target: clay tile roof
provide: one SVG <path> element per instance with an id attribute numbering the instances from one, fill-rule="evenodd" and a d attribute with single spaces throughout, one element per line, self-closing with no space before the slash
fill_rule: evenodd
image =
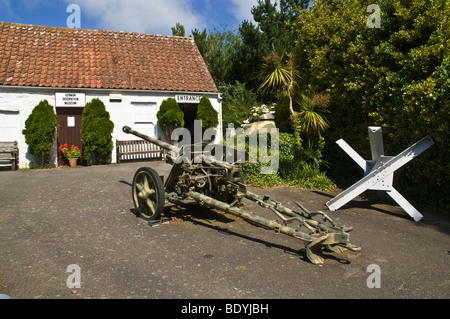
<path id="1" fill-rule="evenodd" d="M 71 29 L 0 22 L 0 85 L 9 86 L 19 86 L 71 88 L 124 89 L 177 91 L 196 92 L 219 92 L 193 39 L 189 37 L 180 37 L 100 30 Z"/>

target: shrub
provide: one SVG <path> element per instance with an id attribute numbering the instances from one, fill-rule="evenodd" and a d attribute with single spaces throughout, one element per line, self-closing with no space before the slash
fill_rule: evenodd
<path id="1" fill-rule="evenodd" d="M 381 12 L 381 28 L 367 28 L 367 1 L 336 0 L 332 1 L 316 1 L 310 9 L 303 11 L 295 25 L 298 37 L 295 61 L 304 81 L 299 81 L 299 91 L 306 93 L 327 91 L 331 96 L 329 119 L 332 129 L 325 133 L 327 145 L 323 152 L 332 165 L 333 174 L 338 178 L 346 177 L 348 172 L 353 173 L 353 167 L 359 168 L 334 142 L 342 138 L 365 158 L 370 158 L 370 149 L 367 137 L 367 127 L 375 125 L 383 128 L 385 154 L 394 156 L 428 134 L 433 138 L 436 144 L 396 173 L 394 183 L 402 194 L 420 203 L 450 210 L 450 180 L 448 176 L 450 151 L 449 72 L 450 68 L 449 31 L 450 2 L 445 0 L 403 1 L 399 0 L 379 1 Z M 352 175 L 352 181 L 358 176 Z"/>
<path id="2" fill-rule="evenodd" d="M 167 140 L 171 141 L 171 135 L 173 130 L 179 127 L 184 127 L 184 114 L 181 110 L 178 104 L 174 98 L 169 98 L 163 101 L 157 114 L 158 121 Z"/>
<path id="3" fill-rule="evenodd" d="M 114 128 L 114 124 L 110 119 L 110 115 L 106 110 L 105 106 L 100 99 L 93 99 L 91 102 L 87 103 L 83 111 L 83 115 L 81 133 L 84 150 L 84 158 L 89 160 L 90 164 L 102 164 L 109 163 L 111 160 L 110 156 L 113 149 L 112 133 Z"/>
<path id="4" fill-rule="evenodd" d="M 311 159 L 305 157 L 305 150 L 303 147 L 296 144 L 297 139 L 293 134 L 283 133 L 279 133 L 279 158 L 280 162 L 278 174 L 282 180 L 284 184 L 310 189 L 331 190 L 335 189 L 336 185 L 327 177 L 325 173 L 320 171 L 320 166 L 322 163 L 322 158 L 315 153 L 313 161 L 308 161 Z"/>
<path id="5" fill-rule="evenodd" d="M 275 123 L 280 132 L 287 133 L 294 133 L 293 126 L 291 119 L 291 115 L 289 109 L 289 102 L 287 98 L 285 97 L 280 97 L 277 102 L 275 106 Z M 297 106 L 295 103 L 294 105 L 294 109 L 296 112 L 297 108 Z"/>
<path id="6" fill-rule="evenodd" d="M 55 132 L 58 120 L 53 107 L 49 104 L 47 100 L 42 101 L 35 107 L 25 123 L 25 128 L 22 133 L 24 134 L 26 143 L 29 147 L 31 153 L 37 157 L 38 162 L 38 166 L 50 166 L 51 152 L 54 144 Z"/>
<path id="7" fill-rule="evenodd" d="M 279 161 L 279 168 L 277 172 L 273 174 L 261 174 L 261 167 L 267 165 L 260 162 L 252 163 L 247 160 L 243 166 L 243 174 L 246 184 L 258 187 L 267 187 L 279 185 L 288 185 L 310 189 L 328 190 L 332 190 L 336 187 L 332 181 L 327 177 L 325 173 L 321 172 L 318 165 L 309 164 L 302 159 L 302 149 L 296 149 L 295 144 L 295 138 L 293 134 L 283 133 L 279 133 L 279 151 L 278 155 Z M 271 151 L 271 145 L 272 137 L 268 133 L 268 151 L 270 157 Z M 247 136 L 245 146 L 246 152 L 249 152 L 250 148 Z M 235 143 L 237 142 L 237 138 L 235 138 Z M 259 154 L 259 148 L 256 153 Z"/>
<path id="8" fill-rule="evenodd" d="M 204 95 L 203 95 L 198 106 L 198 108 L 197 115 L 198 119 L 202 121 L 202 128 L 205 129 L 211 128 L 215 128 L 219 125 L 218 112 L 213 108 L 211 103 L 209 99 Z"/>
<path id="9" fill-rule="evenodd" d="M 243 166 L 242 171 L 244 178 L 247 185 L 251 185 L 257 187 L 270 187 L 280 185 L 284 183 L 278 174 L 261 174 L 261 167 L 263 166 L 260 162 L 252 163 L 246 162 Z"/>

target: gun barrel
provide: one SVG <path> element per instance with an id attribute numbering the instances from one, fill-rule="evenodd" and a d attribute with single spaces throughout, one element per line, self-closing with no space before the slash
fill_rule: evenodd
<path id="1" fill-rule="evenodd" d="M 167 150 L 168 151 L 176 151 L 177 148 L 175 146 L 152 137 L 146 135 L 136 131 L 127 126 L 124 126 L 122 130 L 123 130 L 123 132 L 127 134 L 131 134 L 141 138 L 161 147 Z"/>

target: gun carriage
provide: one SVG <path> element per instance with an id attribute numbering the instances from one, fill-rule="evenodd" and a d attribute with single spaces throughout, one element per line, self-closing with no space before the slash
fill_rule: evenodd
<path id="1" fill-rule="evenodd" d="M 141 216 L 149 220 L 159 220 L 164 210 L 166 201 L 174 203 L 182 200 L 191 199 L 202 205 L 238 216 L 251 223 L 291 236 L 300 240 L 304 243 L 307 257 L 313 264 L 322 264 L 324 260 L 321 254 L 323 248 L 336 253 L 340 253 L 348 249 L 354 252 L 359 252 L 361 248 L 350 243 L 349 232 L 354 228 L 342 226 L 338 227 L 332 219 L 325 213 L 321 211 L 309 211 L 300 203 L 296 203 L 300 211 L 294 210 L 284 206 L 279 202 L 267 196 L 261 196 L 248 191 L 242 176 L 242 166 L 238 163 L 229 163 L 224 160 L 226 152 L 237 150 L 226 149 L 221 159 L 204 152 L 204 145 L 185 145 L 180 148 L 145 135 L 125 126 L 122 130 L 128 134 L 132 134 L 166 149 L 166 162 L 173 166 L 165 182 L 154 169 L 147 167 L 139 168 L 134 176 L 132 184 L 132 197 L 136 209 Z M 268 219 L 242 208 L 244 199 L 252 201 L 269 210 L 277 217 L 279 221 Z M 313 218 L 322 217 L 322 222 Z M 298 224 L 292 228 L 291 224 Z"/>

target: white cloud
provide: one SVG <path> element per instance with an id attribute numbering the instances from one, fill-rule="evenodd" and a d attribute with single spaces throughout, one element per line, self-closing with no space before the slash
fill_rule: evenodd
<path id="1" fill-rule="evenodd" d="M 157 34 L 166 34 L 171 35 L 171 27 L 175 26 L 178 21 L 185 27 L 187 35 L 189 35 L 189 31 L 195 28 L 200 28 L 205 27 L 199 14 L 193 11 L 191 1 L 181 0 L 132 0 L 128 1 L 124 0 L 66 0 L 67 3 L 75 3 L 81 6 L 82 15 L 95 22 L 101 28 L 124 31 L 137 32 L 141 32 Z"/>
<path id="2" fill-rule="evenodd" d="M 253 6 L 257 6 L 258 2 L 258 0 L 230 0 L 230 3 L 229 12 L 233 14 L 235 18 L 239 21 L 248 20 L 253 22 L 253 16 L 251 13 L 251 9 Z"/>

